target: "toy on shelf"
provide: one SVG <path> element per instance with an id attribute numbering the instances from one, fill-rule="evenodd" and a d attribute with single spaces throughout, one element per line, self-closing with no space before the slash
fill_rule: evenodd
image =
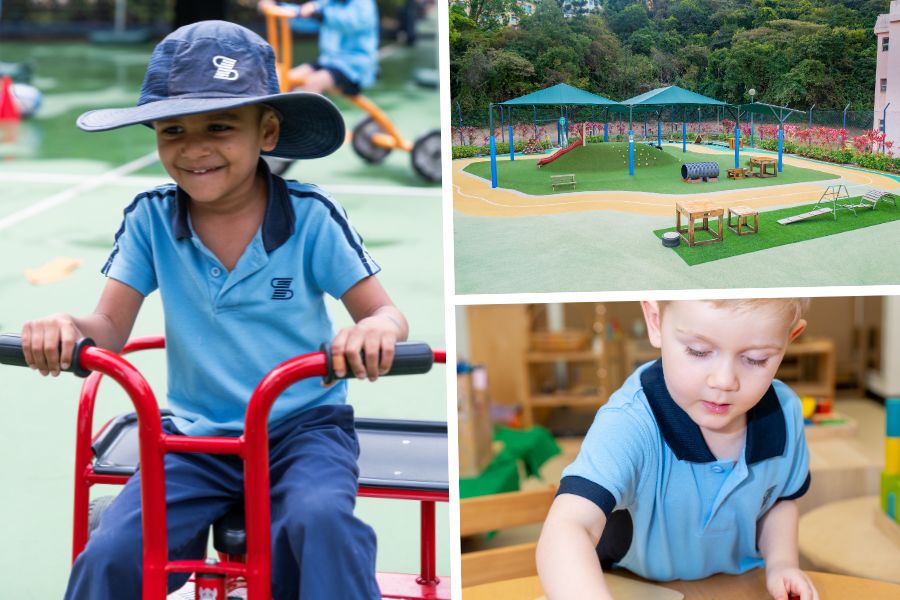
<path id="1" fill-rule="evenodd" d="M 837 437 L 851 437 L 857 434 L 858 423 L 853 419 L 833 410 L 833 398 L 808 395 L 800 396 L 807 440 Z"/>
<path id="2" fill-rule="evenodd" d="M 900 511 L 897 506 L 900 502 L 900 398 L 889 398 L 885 402 L 886 413 L 885 468 L 881 476 L 881 508 L 894 523 L 900 525 Z"/>

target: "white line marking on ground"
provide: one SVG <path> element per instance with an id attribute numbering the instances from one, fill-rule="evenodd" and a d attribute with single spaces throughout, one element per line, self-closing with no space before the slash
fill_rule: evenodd
<path id="1" fill-rule="evenodd" d="M 0 220 L 0 230 L 3 230 L 23 221 L 78 197 L 86 192 L 121 178 L 131 172 L 139 170 L 157 161 L 157 152 L 154 151 L 146 155 L 100 175 L 89 178 L 72 188 L 49 197 L 34 205 L 19 211 Z"/>
<path id="2" fill-rule="evenodd" d="M 380 196 L 428 197 L 441 197 L 441 187 L 383 186 L 376 185 L 316 183 L 320 187 L 329 193 L 344 194 L 354 194 Z M 45 183 L 82 185 L 95 180 L 98 175 L 52 174 L 32 172 L 0 172 L 3 182 Z M 171 179 L 163 175 L 158 176 L 123 176 L 111 181 L 104 181 L 108 185 L 117 185 L 138 186 L 144 188 L 148 188 L 170 183 Z"/>

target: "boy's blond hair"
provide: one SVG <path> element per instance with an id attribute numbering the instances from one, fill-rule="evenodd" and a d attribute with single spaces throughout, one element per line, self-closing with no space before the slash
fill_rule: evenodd
<path id="1" fill-rule="evenodd" d="M 716 308 L 725 308 L 737 311 L 750 311 L 761 307 L 769 308 L 784 316 L 789 324 L 789 328 L 793 328 L 804 316 L 809 308 L 810 298 L 753 298 L 751 299 L 728 299 L 700 300 L 709 303 Z M 674 301 L 658 301 L 661 316 L 666 305 Z"/>

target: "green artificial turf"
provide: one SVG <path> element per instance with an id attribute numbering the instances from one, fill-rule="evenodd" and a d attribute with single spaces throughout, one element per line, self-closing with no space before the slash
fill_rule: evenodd
<path id="1" fill-rule="evenodd" d="M 545 195 L 572 192 L 571 188 L 553 191 L 550 184 L 550 175 L 575 173 L 577 180 L 576 191 L 636 191 L 675 194 L 690 194 L 835 179 L 835 175 L 817 170 L 785 165 L 777 177 L 762 178 L 728 179 L 725 171 L 735 165 L 733 153 L 720 154 L 682 153 L 680 145 L 664 146 L 661 151 L 646 144 L 635 144 L 635 176 L 628 176 L 628 143 L 599 143 L 573 149 L 551 163 L 539 168 L 534 160 L 497 160 L 499 187 L 516 190 L 533 195 Z M 718 182 L 690 184 L 681 181 L 681 165 L 685 162 L 719 162 L 720 176 Z M 490 180 L 490 161 L 471 163 L 463 170 L 485 179 Z M 745 154 L 741 159 L 742 166 L 748 166 L 749 158 Z"/>
<path id="2" fill-rule="evenodd" d="M 836 222 L 831 212 L 787 225 L 777 223 L 778 219 L 811 211 L 816 204 L 801 205 L 759 213 L 759 230 L 757 234 L 747 234 L 739 236 L 724 226 L 722 242 L 701 246 L 688 247 L 684 239 L 678 247 L 672 249 L 690 266 L 770 248 L 832 235 L 893 221 L 900 219 L 900 208 L 881 201 L 875 211 L 868 209 L 857 209 L 855 218 L 851 211 L 838 209 Z M 674 231 L 676 227 L 670 227 L 653 231 L 658 238 L 667 232 Z M 695 239 L 702 240 L 711 238 L 707 232 L 702 231 L 695 234 Z M 855 197 L 846 202 L 851 204 L 858 203 Z"/>

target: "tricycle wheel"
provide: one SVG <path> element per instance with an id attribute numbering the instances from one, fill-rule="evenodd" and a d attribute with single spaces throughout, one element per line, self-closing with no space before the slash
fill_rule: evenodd
<path id="1" fill-rule="evenodd" d="M 391 148 L 386 148 L 375 144 L 373 140 L 373 136 L 378 133 L 384 133 L 383 129 L 372 117 L 367 117 L 354 128 L 352 135 L 352 146 L 355 152 L 365 161 L 372 164 L 380 163 L 391 152 Z"/>
<path id="2" fill-rule="evenodd" d="M 411 155 L 413 167 L 417 174 L 429 182 L 441 183 L 442 178 L 441 155 L 441 135 L 440 130 L 433 130 L 421 136 L 417 139 L 413 147 Z"/>
<path id="3" fill-rule="evenodd" d="M 115 498 L 115 496 L 101 496 L 94 499 L 89 503 L 88 514 L 88 534 L 90 535 L 99 525 L 103 514 Z"/>
<path id="4" fill-rule="evenodd" d="M 269 167 L 270 170 L 273 174 L 281 176 L 288 170 L 295 161 L 294 160 L 271 156 L 263 156 L 264 159 Z"/>

